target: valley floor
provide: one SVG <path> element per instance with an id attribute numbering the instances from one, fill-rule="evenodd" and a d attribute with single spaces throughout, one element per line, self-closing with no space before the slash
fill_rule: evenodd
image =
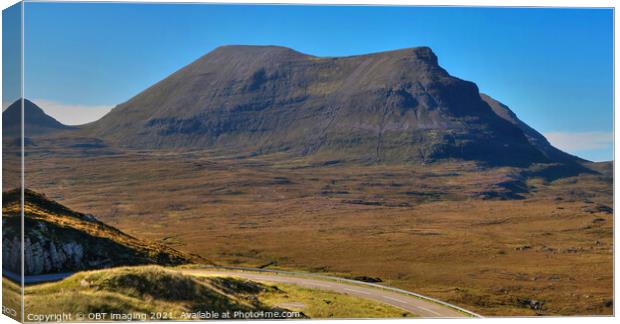
<path id="1" fill-rule="evenodd" d="M 208 152 L 172 153 L 130 152 L 76 154 L 72 151 L 52 154 L 39 147 L 29 151 L 26 168 L 26 186 L 77 210 L 95 215 L 101 220 L 137 237 L 159 241 L 180 250 L 198 254 L 218 264 L 292 269 L 350 277 L 364 276 L 378 278 L 388 285 L 413 291 L 455 304 L 483 315 L 611 315 L 613 311 L 613 204 L 610 166 L 597 166 L 601 173 L 551 181 L 521 179 L 510 169 L 484 169 L 472 164 L 450 163 L 420 166 L 404 165 L 351 165 L 335 161 L 320 163 L 301 159 L 284 162 L 278 156 L 246 159 L 216 157 Z M 520 186 L 526 186 L 529 192 L 520 192 Z"/>

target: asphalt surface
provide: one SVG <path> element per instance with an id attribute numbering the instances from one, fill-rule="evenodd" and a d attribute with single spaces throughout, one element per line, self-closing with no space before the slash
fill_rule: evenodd
<path id="1" fill-rule="evenodd" d="M 199 276 L 213 276 L 236 277 L 255 281 L 291 284 L 314 289 L 319 289 L 342 293 L 375 301 L 403 309 L 423 318 L 450 318 L 480 316 L 476 314 L 463 309 L 457 310 L 458 307 L 444 302 L 410 292 L 373 283 L 367 283 L 333 277 L 281 271 L 231 267 L 227 268 L 208 267 L 195 269 L 177 269 L 185 274 Z M 24 277 L 24 284 L 30 284 L 62 280 L 74 273 L 57 273 Z M 3 269 L 3 276 L 18 282 L 22 280 L 20 276 Z"/>
<path id="2" fill-rule="evenodd" d="M 24 276 L 24 284 L 30 284 L 41 283 L 45 282 L 58 281 L 70 276 L 75 273 L 71 272 L 65 272 L 67 273 L 62 273 L 44 274 L 38 275 Z M 21 275 L 2 269 L 2 275 L 15 282 L 20 283 L 22 279 Z"/>
<path id="3" fill-rule="evenodd" d="M 227 270 L 213 269 L 183 269 L 182 272 L 189 275 L 204 276 L 223 276 L 234 277 L 263 282 L 291 284 L 314 289 L 322 289 L 368 299 L 397 307 L 410 312 L 421 317 L 435 317 L 445 318 L 466 317 L 467 315 L 451 307 L 428 300 L 409 295 L 371 286 L 366 286 L 364 283 L 356 284 L 349 282 L 343 282 L 278 273 L 267 272 L 259 273 L 248 271 Z"/>

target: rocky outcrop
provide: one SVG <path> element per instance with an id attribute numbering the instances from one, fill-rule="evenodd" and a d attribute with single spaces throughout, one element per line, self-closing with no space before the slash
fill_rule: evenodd
<path id="1" fill-rule="evenodd" d="M 10 271 L 14 273 L 21 273 L 21 241 L 19 237 L 15 236 L 11 237 L 7 237 L 3 235 L 2 246 L 2 264 L 3 268 Z M 6 228 L 6 226 L 3 219 L 3 228 Z"/>
<path id="2" fill-rule="evenodd" d="M 83 263 L 84 249 L 82 245 L 76 242 L 69 242 L 63 243 L 57 246 L 52 240 L 44 243 L 38 242 L 32 243 L 30 238 L 26 238 L 24 243 L 25 271 L 28 274 L 37 274 L 55 272 L 61 272 L 67 269 L 79 269 Z"/>
<path id="3" fill-rule="evenodd" d="M 25 194 L 26 210 L 24 224 L 23 252 L 24 256 L 24 275 L 31 275 L 79 271 L 125 265 L 157 264 L 164 265 L 174 265 L 199 261 L 199 258 L 184 254 L 166 246 L 137 239 L 99 221 L 94 216 L 79 213 L 48 199 L 44 196 L 27 190 Z M 19 216 L 18 190 L 3 194 L 3 245 L 2 249 L 3 269 L 16 273 L 21 273 L 21 220 Z"/>

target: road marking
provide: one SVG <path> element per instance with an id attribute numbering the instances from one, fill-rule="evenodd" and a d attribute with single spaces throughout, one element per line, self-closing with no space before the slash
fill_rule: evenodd
<path id="1" fill-rule="evenodd" d="M 421 309 L 429 312 L 434 314 L 438 316 L 441 316 L 441 314 L 435 311 L 429 309 L 422 306 L 417 306 Z"/>
<path id="2" fill-rule="evenodd" d="M 365 291 L 353 289 L 347 288 L 343 288 L 348 291 L 355 292 L 367 295 L 371 295 L 371 293 Z"/>
<path id="3" fill-rule="evenodd" d="M 383 296 L 387 299 L 391 299 L 390 300 L 398 302 L 407 304 L 409 302 L 400 299 L 387 296 Z"/>

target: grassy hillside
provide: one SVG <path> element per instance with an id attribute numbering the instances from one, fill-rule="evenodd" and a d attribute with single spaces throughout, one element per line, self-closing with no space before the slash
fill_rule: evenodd
<path id="1" fill-rule="evenodd" d="M 21 320 L 21 290 L 19 285 L 13 282 L 8 280 L 3 277 L 2 280 L 2 306 L 6 308 L 3 310 L 3 314 L 12 318 L 19 321 Z"/>
<path id="2" fill-rule="evenodd" d="M 327 292 L 310 290 L 288 285 L 275 286 L 239 279 L 216 277 L 195 277 L 181 274 L 173 270 L 155 266 L 139 266 L 81 272 L 59 282 L 30 286 L 26 288 L 26 313 L 41 314 L 65 312 L 74 314 L 100 312 L 123 314 L 145 314 L 149 320 L 152 312 L 171 319 L 186 319 L 184 314 L 206 311 L 220 313 L 231 311 L 234 317 L 234 312 L 275 312 L 296 311 L 301 313 L 297 317 L 315 317 L 319 318 L 338 317 L 400 317 L 413 315 L 396 308 L 345 295 Z"/>
<path id="3" fill-rule="evenodd" d="M 24 251 L 25 257 L 25 275 L 75 271 L 125 265 L 153 264 L 170 265 L 190 263 L 201 259 L 175 250 L 162 244 L 145 241 L 126 234 L 115 228 L 97 220 L 93 216 L 80 213 L 61 205 L 34 191 L 26 190 L 25 195 L 24 219 L 25 233 Z M 19 249 L 20 222 L 19 213 L 20 193 L 18 189 L 3 193 L 3 248 L 12 256 L 11 251 Z M 4 268 L 17 273 L 20 268 L 19 261 L 9 257 L 4 262 Z"/>

